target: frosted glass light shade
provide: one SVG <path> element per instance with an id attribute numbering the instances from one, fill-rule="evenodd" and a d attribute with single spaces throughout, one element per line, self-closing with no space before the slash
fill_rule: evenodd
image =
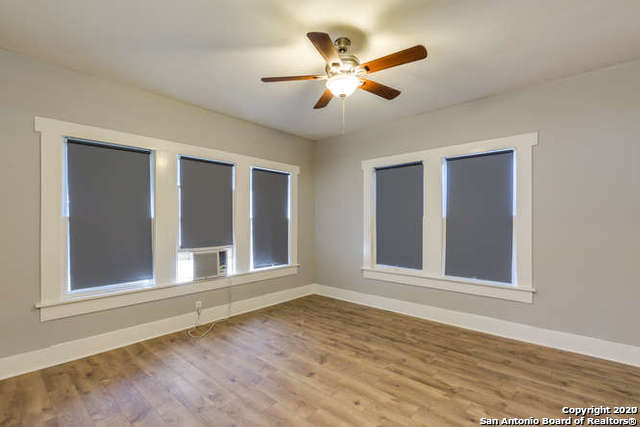
<path id="1" fill-rule="evenodd" d="M 360 84 L 360 81 L 358 77 L 354 75 L 348 75 L 342 74 L 331 77 L 327 80 L 326 86 L 331 92 L 335 97 L 346 97 L 352 94 L 357 88 Z"/>

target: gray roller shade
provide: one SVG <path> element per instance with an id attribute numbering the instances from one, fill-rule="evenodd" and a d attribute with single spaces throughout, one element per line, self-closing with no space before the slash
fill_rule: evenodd
<path id="1" fill-rule="evenodd" d="M 69 264 L 71 290 L 75 290 L 153 279 L 150 156 L 151 152 L 69 140 L 67 144 L 67 185 L 69 205 Z"/>
<path id="2" fill-rule="evenodd" d="M 448 159 L 446 161 L 446 245 L 445 274 L 454 276 L 510 283 L 512 278 L 513 206 L 513 166 L 514 156 L 512 151 L 508 151 Z"/>
<path id="3" fill-rule="evenodd" d="M 252 231 L 253 253 L 253 268 L 259 268 L 278 265 L 288 264 L 288 242 L 289 238 L 288 231 L 289 227 L 288 220 L 288 191 L 289 175 L 287 174 L 253 168 L 252 173 L 252 184 L 251 188 L 252 200 Z"/>
<path id="4" fill-rule="evenodd" d="M 184 157 L 180 157 L 180 248 L 197 248 L 233 245 L 233 165 Z"/>
<path id="5" fill-rule="evenodd" d="M 383 265 L 418 269 L 422 268 L 423 181 L 423 165 L 419 163 L 375 169 L 376 195 L 376 264 Z"/>

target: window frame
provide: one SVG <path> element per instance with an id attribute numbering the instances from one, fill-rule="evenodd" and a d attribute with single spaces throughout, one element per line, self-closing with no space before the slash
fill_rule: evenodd
<path id="1" fill-rule="evenodd" d="M 153 287 L 156 281 L 155 254 L 155 202 L 155 156 L 152 150 L 142 149 L 149 152 L 150 170 L 150 199 L 151 221 L 152 268 L 153 275 L 151 279 L 118 283 L 75 290 L 71 290 L 70 278 L 69 251 L 70 225 L 68 183 L 68 160 L 67 153 L 69 140 L 91 143 L 98 146 L 140 150 L 140 147 L 75 137 L 63 136 L 63 142 L 62 191 L 62 204 L 63 230 L 62 243 L 65 250 L 62 287 L 61 293 L 64 300 L 75 300 L 110 293 Z"/>
<path id="2" fill-rule="evenodd" d="M 178 226 L 176 244 L 176 255 L 175 259 L 176 267 L 176 282 L 181 284 L 190 283 L 196 280 L 186 281 L 180 281 L 178 278 L 177 266 L 180 253 L 189 253 L 217 251 L 224 251 L 231 252 L 231 256 L 227 260 L 227 269 L 228 275 L 233 275 L 235 271 L 237 248 L 236 228 L 237 214 L 237 195 L 236 176 L 238 169 L 237 162 L 197 156 L 199 157 L 178 153 L 176 157 L 176 180 L 177 196 L 178 218 Z M 226 164 L 232 166 L 232 245 L 215 246 L 195 248 L 184 248 L 180 246 L 181 234 L 181 212 L 182 208 L 181 197 L 182 186 L 180 164 L 181 158 L 200 160 L 207 162 Z"/>
<path id="3" fill-rule="evenodd" d="M 383 264 L 377 264 L 377 225 L 374 221 L 372 225 L 372 262 L 376 269 L 385 270 L 387 269 L 403 271 L 411 273 L 419 272 L 424 269 L 424 237 L 425 233 L 424 226 L 424 219 L 423 222 L 422 232 L 423 246 L 422 269 L 406 267 L 394 266 Z M 372 199 L 371 209 L 375 217 L 375 213 L 377 209 L 377 169 L 383 168 L 385 167 L 377 166 L 372 169 L 373 174 L 372 179 L 371 195 Z M 414 163 L 418 163 L 422 165 L 423 173 L 423 219 L 424 217 L 424 211 L 426 204 L 424 197 L 424 193 L 426 193 L 424 186 L 425 178 L 425 164 L 421 162 L 411 162 Z M 387 165 L 389 166 L 400 167 L 408 164 L 399 164 Z"/>
<path id="4" fill-rule="evenodd" d="M 298 231 L 297 186 L 300 170 L 298 166 L 149 137 L 35 116 L 35 130 L 40 133 L 41 163 L 41 214 L 40 301 L 34 305 L 40 309 L 40 319 L 44 321 L 211 290 L 290 275 L 298 273 L 297 245 Z M 64 208 L 66 180 L 65 142 L 67 138 L 149 150 L 152 158 L 152 196 L 153 216 L 152 241 L 154 280 L 152 284 L 127 284 L 71 294 L 65 292 L 67 284 L 67 219 Z M 187 282 L 177 282 L 178 231 L 179 227 L 178 164 L 179 156 L 209 159 L 234 165 L 234 187 L 233 210 L 234 244 L 232 248 L 235 270 L 225 277 Z M 250 196 L 249 179 L 252 166 L 284 172 L 290 174 L 289 264 L 252 272 L 249 262 L 250 235 L 249 200 Z"/>
<path id="5" fill-rule="evenodd" d="M 362 161 L 363 179 L 363 262 L 361 270 L 365 278 L 484 296 L 529 303 L 533 303 L 532 258 L 532 148 L 538 143 L 538 133 L 530 133 L 443 147 Z M 514 279 L 512 284 L 444 275 L 445 267 L 446 224 L 443 214 L 444 193 L 443 167 L 447 158 L 465 156 L 495 151 L 514 151 L 515 177 L 515 208 L 513 242 Z M 424 167 L 423 200 L 423 265 L 422 270 L 376 265 L 375 206 L 375 168 L 422 161 Z"/>
<path id="6" fill-rule="evenodd" d="M 479 283 L 490 284 L 500 286 L 515 286 L 517 283 L 517 247 L 515 243 L 515 238 L 517 231 L 516 223 L 517 211 L 517 196 L 518 192 L 517 185 L 518 181 L 517 176 L 517 154 L 513 148 L 500 149 L 484 151 L 477 153 L 442 157 L 442 171 L 441 175 L 442 179 L 442 231 L 443 235 L 442 248 L 442 276 L 452 280 L 467 280 Z M 446 255 L 447 241 L 447 221 L 445 213 L 447 208 L 447 196 L 448 192 L 446 176 L 448 172 L 446 163 L 450 160 L 473 157 L 479 154 L 483 155 L 509 152 L 513 153 L 513 163 L 512 167 L 513 185 L 513 189 L 512 212 L 514 213 L 512 223 L 512 255 L 511 262 L 512 266 L 511 270 L 512 282 L 503 282 L 484 279 L 476 279 L 446 274 L 446 265 L 447 259 Z"/>
<path id="7" fill-rule="evenodd" d="M 251 165 L 249 175 L 249 224 L 249 267 L 251 272 L 267 271 L 273 269 L 281 268 L 283 266 L 281 265 L 270 266 L 257 268 L 254 267 L 253 252 L 253 193 L 253 170 L 256 169 L 286 174 L 288 178 L 287 185 L 287 204 L 288 226 L 288 263 L 292 264 L 292 246 L 293 242 L 292 235 L 293 210 L 292 193 L 292 174 L 287 171 L 253 165 Z"/>

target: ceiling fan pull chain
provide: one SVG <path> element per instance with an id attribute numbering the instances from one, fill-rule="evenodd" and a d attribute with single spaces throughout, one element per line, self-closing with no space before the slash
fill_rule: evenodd
<path id="1" fill-rule="evenodd" d="M 342 135 L 344 135 L 345 131 L 345 111 L 346 97 L 343 97 L 342 100 Z"/>

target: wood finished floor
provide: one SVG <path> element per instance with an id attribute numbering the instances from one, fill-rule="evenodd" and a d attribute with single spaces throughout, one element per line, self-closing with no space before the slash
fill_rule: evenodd
<path id="1" fill-rule="evenodd" d="M 487 335 L 318 296 L 310 296 L 220 322 L 209 335 L 200 340 L 189 339 L 183 331 L 0 382 L 0 425 L 66 425 L 70 426 L 171 425 L 422 425 L 441 426 L 479 425 L 480 417 L 550 416 L 561 417 L 561 406 L 634 405 L 640 404 L 640 368 L 633 367 Z"/>

